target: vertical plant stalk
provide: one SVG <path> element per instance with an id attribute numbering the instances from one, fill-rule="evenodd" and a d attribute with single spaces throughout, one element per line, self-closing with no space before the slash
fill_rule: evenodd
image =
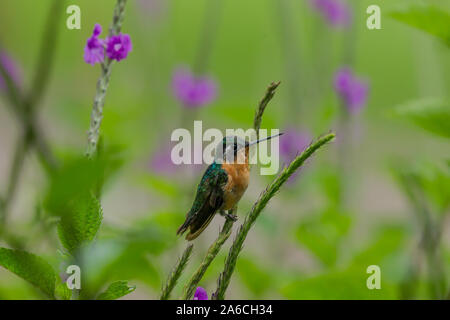
<path id="1" fill-rule="evenodd" d="M 267 105 L 271 99 L 272 99 L 275 94 L 276 90 L 280 83 L 281 82 L 272 82 L 268 87 L 265 94 L 259 103 L 258 107 L 255 113 L 254 122 L 253 128 L 256 130 L 257 138 L 259 138 L 259 130 L 261 125 L 262 119 L 263 114 Z"/>
<path id="2" fill-rule="evenodd" d="M 10 171 L 6 193 L 4 199 L 0 204 L 0 225 L 2 229 L 6 225 L 7 213 L 12 202 L 16 191 L 19 179 L 21 169 L 24 163 L 26 155 L 28 148 L 28 143 L 25 137 L 20 137 L 15 150 Z"/>
<path id="3" fill-rule="evenodd" d="M 339 173 L 339 189 L 338 204 L 340 208 L 340 211 L 345 212 L 349 204 L 349 198 L 348 183 L 351 175 L 352 161 L 352 157 L 350 156 L 352 153 L 352 135 L 353 129 L 352 116 L 347 109 L 344 101 L 339 97 L 340 110 L 337 121 L 338 131 L 340 139 L 338 142 L 339 147 L 337 149 L 337 164 Z"/>
<path id="4" fill-rule="evenodd" d="M 184 251 L 181 257 L 172 271 L 167 280 L 165 285 L 163 287 L 161 293 L 160 300 L 168 300 L 172 291 L 176 284 L 183 271 L 186 266 L 193 249 L 193 244 L 189 244 Z"/>
<path id="5" fill-rule="evenodd" d="M 414 174 L 405 172 L 401 172 L 399 176 L 407 196 L 411 202 L 413 210 L 416 214 L 416 218 L 421 228 L 421 239 L 419 247 L 426 259 L 427 268 L 429 283 L 429 288 L 433 299 L 444 299 L 446 287 L 446 276 L 441 254 L 442 227 L 444 224 L 442 220 L 435 221 L 432 213 L 429 208 L 419 182 Z"/>
<path id="6" fill-rule="evenodd" d="M 28 142 L 27 148 L 34 146 L 36 150 L 43 166 L 49 171 L 56 168 L 57 166 L 56 160 L 50 150 L 42 132 L 37 125 L 37 121 L 34 110 L 36 105 L 30 105 L 24 97 L 17 86 L 14 82 L 11 77 L 2 64 L 0 64 L 0 74 L 5 81 L 9 103 L 7 104 L 20 122 L 21 122 L 23 134 Z"/>
<path id="7" fill-rule="evenodd" d="M 206 255 L 201 264 L 196 271 L 184 288 L 184 293 L 182 297 L 183 300 L 191 300 L 194 293 L 198 284 L 203 277 L 206 271 L 219 252 L 223 244 L 224 244 L 231 234 L 232 229 L 233 221 L 227 218 L 217 239 L 209 248 Z"/>
<path id="8" fill-rule="evenodd" d="M 274 3 L 276 7 L 274 11 L 277 26 L 279 30 L 279 36 L 283 60 L 285 74 L 289 84 L 287 89 L 288 91 L 288 108 L 286 108 L 286 119 L 289 124 L 296 125 L 298 124 L 299 117 L 305 103 L 304 98 L 309 96 L 305 93 L 305 85 L 303 85 L 303 73 L 305 68 L 302 67 L 302 53 L 301 55 L 299 36 L 296 29 L 293 25 L 292 13 L 289 6 L 292 2 L 288 0 L 275 0 Z"/>
<path id="9" fill-rule="evenodd" d="M 193 64 L 192 69 L 194 76 L 202 76 L 205 72 L 208 66 L 210 60 L 213 44 L 220 18 L 221 8 L 223 4 L 223 0 L 210 0 L 205 3 L 205 12 L 204 10 L 202 25 L 197 46 L 192 64 Z M 181 109 L 180 118 L 180 127 L 189 128 L 193 121 L 197 119 L 199 115 L 199 109 L 197 108 L 192 109 L 186 106 Z"/>
<path id="10" fill-rule="evenodd" d="M 90 126 L 88 132 L 88 142 L 86 152 L 86 157 L 91 158 L 97 150 L 98 141 L 99 139 L 101 122 L 103 117 L 103 109 L 105 101 L 106 92 L 109 84 L 113 62 L 107 56 L 102 64 L 102 69 L 101 74 L 97 82 L 96 93 L 94 99 L 93 108 L 91 114 Z M 125 7 L 127 0 L 117 0 L 117 2 L 114 10 L 113 21 L 109 29 L 109 37 L 120 33 L 125 10 Z"/>
<path id="11" fill-rule="evenodd" d="M 352 137 L 355 130 L 351 115 L 349 113 L 342 98 L 340 98 L 340 111 L 338 122 L 338 132 L 340 139 L 340 144 L 338 150 L 338 167 L 340 171 L 340 191 L 339 204 L 341 211 L 345 211 L 349 205 L 350 194 L 349 185 L 351 174 L 350 169 L 352 166 L 353 156 L 353 144 Z M 342 63 L 344 66 L 351 67 L 355 64 L 356 47 L 358 38 L 357 22 L 356 21 L 359 15 L 353 14 L 353 20 L 351 24 L 344 34 Z M 358 0 L 349 2 L 354 13 L 359 11 L 360 5 Z"/>
<path id="12" fill-rule="evenodd" d="M 278 192 L 280 188 L 298 168 L 302 166 L 308 158 L 310 158 L 316 151 L 329 142 L 334 139 L 335 135 L 330 133 L 320 138 L 303 151 L 297 158 L 292 161 L 288 167 L 284 169 L 282 173 L 264 190 L 246 217 L 244 222 L 241 226 L 231 247 L 225 262 L 224 271 L 219 275 L 217 290 L 213 295 L 213 299 L 218 300 L 223 300 L 237 262 L 237 260 L 249 231 L 261 212 L 265 207 L 271 198 Z"/>
<path id="13" fill-rule="evenodd" d="M 200 75 L 204 73 L 210 59 L 212 47 L 220 17 L 220 13 L 222 4 L 222 0 L 210 0 L 206 2 L 206 6 L 203 21 L 203 27 L 200 36 L 197 50 L 194 62 L 193 70 L 195 75 Z"/>
<path id="14" fill-rule="evenodd" d="M 15 149 L 7 187 L 7 193 L 0 204 L 0 223 L 4 228 L 9 208 L 16 191 L 21 170 L 24 164 L 26 155 L 30 147 L 35 147 L 40 160 L 45 168 L 48 172 L 56 168 L 57 164 L 37 123 L 35 110 L 47 86 L 53 63 L 59 31 L 57 24 L 63 12 L 62 8 L 65 1 L 58 0 L 54 0 L 48 14 L 47 21 L 42 42 L 35 75 L 30 92 L 28 96 L 20 92 L 18 87 L 2 64 L 0 64 L 0 73 L 5 82 L 7 89 L 10 107 L 22 124 L 22 137 L 20 137 Z"/>
<path id="15" fill-rule="evenodd" d="M 27 99 L 27 105 L 31 109 L 38 104 L 49 82 L 50 75 L 54 64 L 56 50 L 55 50 L 60 30 L 63 26 L 58 25 L 60 21 L 61 16 L 64 11 L 65 0 L 54 0 L 48 14 L 42 42 L 31 89 Z"/>

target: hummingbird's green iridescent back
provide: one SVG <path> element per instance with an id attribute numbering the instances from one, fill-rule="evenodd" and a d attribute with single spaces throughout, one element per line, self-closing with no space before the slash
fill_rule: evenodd
<path id="1" fill-rule="evenodd" d="M 210 222 L 223 203 L 223 191 L 222 187 L 228 182 L 228 175 L 222 168 L 221 164 L 214 162 L 206 170 L 198 186 L 196 196 L 192 206 L 190 210 L 187 214 L 186 220 L 182 226 L 178 229 L 177 234 L 183 234 L 189 227 L 189 232 L 186 237 L 187 240 L 191 240 L 196 238 Z"/>

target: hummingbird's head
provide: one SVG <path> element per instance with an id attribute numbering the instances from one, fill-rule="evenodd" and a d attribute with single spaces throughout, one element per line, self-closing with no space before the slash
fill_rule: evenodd
<path id="1" fill-rule="evenodd" d="M 226 162 L 248 163 L 249 147 L 255 145 L 263 141 L 269 140 L 275 137 L 281 136 L 284 133 L 280 133 L 275 135 L 260 139 L 250 142 L 245 140 L 238 136 L 227 136 L 223 138 L 222 142 L 217 146 L 215 155 L 216 159 L 220 159 Z"/>
<path id="2" fill-rule="evenodd" d="M 242 152 L 248 144 L 245 140 L 240 137 L 236 136 L 225 136 L 220 144 L 216 147 L 216 157 L 226 162 L 234 162 L 238 156 L 238 154 Z"/>

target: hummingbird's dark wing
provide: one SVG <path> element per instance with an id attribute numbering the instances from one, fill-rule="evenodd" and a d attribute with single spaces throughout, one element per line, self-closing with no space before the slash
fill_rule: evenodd
<path id="1" fill-rule="evenodd" d="M 177 234 L 183 234 L 189 227 L 189 232 L 186 237 L 187 240 L 193 240 L 208 226 L 218 209 L 223 205 L 223 193 L 222 186 L 226 184 L 228 177 L 227 173 L 222 169 L 220 164 L 213 163 L 206 170 L 198 187 L 196 196 L 192 208 L 188 213 L 184 224 L 178 229 Z"/>

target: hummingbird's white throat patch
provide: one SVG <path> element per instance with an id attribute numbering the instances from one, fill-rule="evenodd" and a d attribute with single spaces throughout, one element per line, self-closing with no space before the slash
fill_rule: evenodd
<path id="1" fill-rule="evenodd" d="M 260 175 L 273 175 L 277 173 L 279 169 L 279 136 L 281 135 L 278 129 L 271 129 L 269 135 L 269 130 L 265 129 L 260 129 L 258 133 L 253 129 L 225 129 L 225 136 L 222 131 L 216 128 L 209 128 L 203 132 L 203 126 L 202 121 L 194 121 L 194 131 L 192 136 L 190 131 L 184 128 L 178 128 L 173 131 L 171 135 L 171 141 L 178 143 L 171 149 L 171 160 L 175 165 L 192 164 L 208 164 L 225 162 L 243 164 L 247 161 L 250 164 L 261 164 Z M 248 158 L 244 157 L 246 148 L 248 148 Z"/>

